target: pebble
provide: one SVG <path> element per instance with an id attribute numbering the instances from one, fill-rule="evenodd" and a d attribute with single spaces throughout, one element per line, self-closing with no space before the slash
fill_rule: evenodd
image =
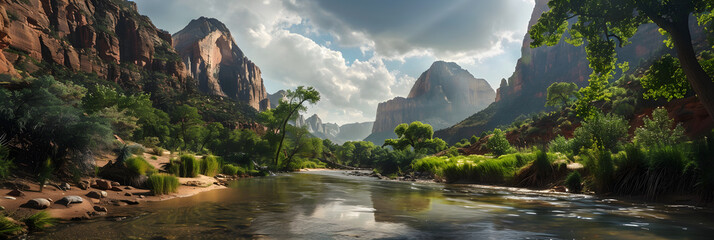
<path id="1" fill-rule="evenodd" d="M 6 195 L 5 199 L 13 200 L 17 200 L 16 199 L 15 197 L 7 196 Z"/>

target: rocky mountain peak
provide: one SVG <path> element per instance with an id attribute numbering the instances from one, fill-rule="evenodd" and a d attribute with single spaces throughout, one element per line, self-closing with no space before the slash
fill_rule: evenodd
<path id="1" fill-rule="evenodd" d="M 236 45 L 235 41 L 227 27 L 221 22 L 212 18 L 201 17 L 192 21 L 183 29 L 173 35 L 173 45 L 181 56 L 184 63 L 188 68 L 190 73 L 198 82 L 199 90 L 207 94 L 227 97 L 249 105 L 257 110 L 269 109 L 270 105 L 261 74 L 260 68 L 246 57 L 240 48 Z"/>

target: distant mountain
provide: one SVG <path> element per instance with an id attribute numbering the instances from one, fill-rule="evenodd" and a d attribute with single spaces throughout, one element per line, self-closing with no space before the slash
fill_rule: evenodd
<path id="1" fill-rule="evenodd" d="M 334 123 L 323 123 L 317 114 L 315 114 L 306 119 L 301 115 L 299 115 L 295 122 L 290 123 L 298 127 L 304 127 L 314 136 L 323 139 L 328 139 L 334 143 L 341 144 L 348 141 L 361 141 L 370 134 L 373 123 L 371 122 L 346 124 L 342 126 Z"/>
<path id="2" fill-rule="evenodd" d="M 487 108 L 448 128 L 435 132 L 435 137 L 439 137 L 452 144 L 463 138 L 467 138 L 495 128 L 500 125 L 509 124 L 520 115 L 527 115 L 545 110 L 545 101 L 548 86 L 555 82 L 573 82 L 582 87 L 587 85 L 589 76 L 592 71 L 589 67 L 584 46 L 573 46 L 563 41 L 554 46 L 543 46 L 535 49 L 530 48 L 531 38 L 526 34 L 523 41 L 521 57 L 518 61 L 513 75 L 507 80 L 503 79 L 497 92 L 496 101 Z M 633 42 L 623 48 L 617 48 L 618 60 L 629 62 L 632 69 L 653 58 L 672 51 L 663 46 L 664 37 L 658 32 L 658 27 L 653 24 L 642 25 L 635 36 L 629 40 Z M 547 0 L 537 0 L 528 26 L 534 25 L 543 12 L 548 11 Z M 695 29 L 693 33 L 695 42 L 702 40 L 701 31 Z M 696 19 L 691 24 L 696 26 Z"/>
<path id="3" fill-rule="evenodd" d="M 285 97 L 287 93 L 285 90 L 280 90 L 272 94 L 268 94 L 267 98 L 269 99 L 271 109 L 275 109 L 278 105 L 280 100 L 283 99 L 285 99 Z"/>
<path id="4" fill-rule="evenodd" d="M 237 45 L 230 32 L 222 22 L 212 18 L 201 17 L 192 21 L 183 29 L 173 35 L 173 44 L 191 74 L 198 82 L 199 90 L 207 94 L 227 97 L 246 104 L 257 110 L 262 111 L 271 108 L 261 74 L 260 68 L 247 58 Z"/>
<path id="5" fill-rule="evenodd" d="M 381 145 L 386 137 L 394 135 L 393 131 L 396 126 L 402 123 L 409 123 L 415 121 L 420 121 L 431 125 L 435 130 L 451 126 L 487 106 L 495 100 L 495 92 L 485 80 L 476 78 L 456 64 L 451 62 L 438 61 L 433 63 L 431 67 L 420 76 L 412 88 L 407 98 L 398 97 L 378 105 L 376 118 L 371 134 L 367 139 Z"/>

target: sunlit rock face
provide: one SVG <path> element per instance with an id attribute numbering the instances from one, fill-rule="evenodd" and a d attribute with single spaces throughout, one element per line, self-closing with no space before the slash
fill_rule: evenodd
<path id="1" fill-rule="evenodd" d="M 91 0 L 36 0 L 16 1 L 2 0 L 0 6 L 0 69 L 0 74 L 4 73 L 19 77 L 20 73 L 31 74 L 47 66 L 64 68 L 70 71 L 92 73 L 107 80 L 115 82 L 128 89 L 152 92 L 163 91 L 182 91 L 190 87 L 185 68 L 178 56 L 171 46 L 172 40 L 170 34 L 155 27 L 147 17 L 138 14 L 135 3 L 128 1 Z M 154 73 L 151 78 L 147 78 L 147 72 Z"/>
<path id="2" fill-rule="evenodd" d="M 184 63 L 188 68 L 190 75 L 198 81 L 199 90 L 207 94 L 227 97 L 249 105 L 259 111 L 270 109 L 270 105 L 261 74 L 260 68 L 247 58 L 236 44 L 230 32 L 223 23 L 215 19 L 202 17 L 190 22 L 185 28 L 173 35 L 173 45 L 181 56 Z"/>
<path id="3" fill-rule="evenodd" d="M 392 132 L 398 124 L 419 121 L 430 124 L 435 130 L 450 126 L 462 120 L 468 116 L 484 108 L 494 101 L 495 93 L 491 86 L 483 79 L 476 78 L 467 71 L 463 69 L 455 63 L 439 61 L 433 63 L 431 67 L 420 76 L 412 88 L 407 98 L 398 97 L 378 105 L 376 120 L 371 133 Z"/>

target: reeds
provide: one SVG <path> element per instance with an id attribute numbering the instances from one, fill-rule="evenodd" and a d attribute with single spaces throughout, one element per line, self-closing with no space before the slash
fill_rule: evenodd
<path id="1" fill-rule="evenodd" d="M 156 195 L 168 194 L 171 193 L 176 192 L 179 186 L 179 182 L 178 178 L 172 175 L 164 174 L 152 174 L 149 178 L 147 182 L 148 186 L 153 194 Z"/>

